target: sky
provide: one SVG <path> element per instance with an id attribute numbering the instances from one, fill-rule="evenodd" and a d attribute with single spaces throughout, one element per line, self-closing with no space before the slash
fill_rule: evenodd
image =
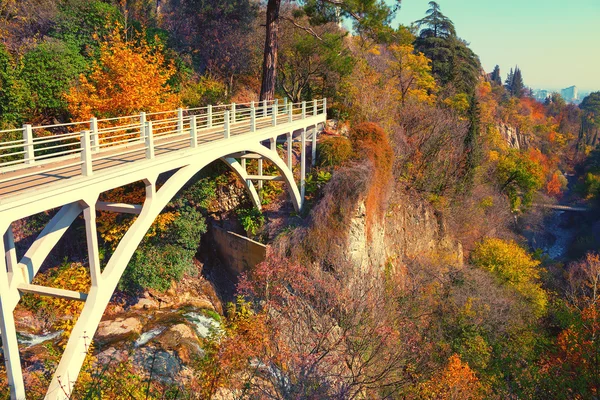
<path id="1" fill-rule="evenodd" d="M 496 64 L 499 64 L 504 80 L 511 67 L 518 65 L 522 72 L 525 84 L 530 87 L 557 90 L 574 85 L 581 91 L 600 90 L 600 0 L 437 0 L 442 12 L 454 22 L 458 35 L 470 43 L 470 47 L 479 57 L 486 72 L 491 72 Z M 400 24 L 407 25 L 425 16 L 429 0 L 402 0 L 401 8 L 396 15 L 393 26 Z M 393 0 L 385 0 L 391 4 Z"/>

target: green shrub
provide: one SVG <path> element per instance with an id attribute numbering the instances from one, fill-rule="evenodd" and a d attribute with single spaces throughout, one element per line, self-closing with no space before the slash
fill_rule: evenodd
<path id="1" fill-rule="evenodd" d="M 16 64 L 11 56 L 4 46 L 0 45 L 0 130 L 13 128 L 23 122 L 22 110 L 26 107 L 27 91 L 25 84 L 20 78 L 18 69 Z M 8 141 L 15 140 L 19 137 L 9 137 L 3 136 L 1 140 Z"/>
<path id="2" fill-rule="evenodd" d="M 351 157 L 353 153 L 352 143 L 346 137 L 326 137 L 320 141 L 317 148 L 319 165 L 322 167 L 333 167 L 341 165 Z"/>
<path id="3" fill-rule="evenodd" d="M 332 174 L 329 172 L 323 170 L 319 170 L 311 174 L 306 178 L 306 192 L 309 194 L 313 194 L 322 188 L 325 184 L 331 180 Z"/>
<path id="4" fill-rule="evenodd" d="M 199 247 L 201 235 L 206 232 L 206 225 L 202 214 L 194 208 L 186 206 L 179 210 L 178 216 L 169 224 L 165 227 L 158 227 L 152 236 L 147 235 L 138 249 L 134 254 L 126 270 L 120 283 L 121 289 L 133 292 L 149 288 L 164 291 L 170 288 L 171 282 L 181 279 L 184 274 L 194 272 L 192 261 Z"/>
<path id="5" fill-rule="evenodd" d="M 121 22 L 122 16 L 119 10 L 116 6 L 97 0 L 69 0 L 60 6 L 60 10 L 50 36 L 54 37 L 68 44 L 85 56 L 96 56 L 99 52 L 99 42 L 95 37 L 104 38 L 114 27 L 116 22 Z"/>
<path id="6" fill-rule="evenodd" d="M 256 208 L 252 208 L 248 209 L 241 209 L 237 210 L 238 217 L 241 224 L 244 230 L 250 235 L 256 235 L 265 223 L 265 218 L 263 214 Z"/>
<path id="7" fill-rule="evenodd" d="M 87 62 L 75 46 L 53 39 L 41 43 L 33 49 L 24 54 L 22 76 L 25 83 L 30 88 L 33 104 L 32 115 L 43 114 L 47 117 L 60 117 L 64 118 L 67 114 L 67 102 L 64 95 L 79 75 L 84 72 L 87 67 Z"/>
<path id="8" fill-rule="evenodd" d="M 185 85 L 181 90 L 181 97 L 184 104 L 189 107 L 203 107 L 210 104 L 217 104 L 227 102 L 227 86 L 222 82 L 209 76 L 201 76 L 197 83 L 191 82 Z"/>

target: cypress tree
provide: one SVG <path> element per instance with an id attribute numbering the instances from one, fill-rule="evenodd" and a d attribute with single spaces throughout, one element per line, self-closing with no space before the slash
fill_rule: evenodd
<path id="1" fill-rule="evenodd" d="M 496 65 L 491 75 L 490 79 L 493 85 L 494 84 L 500 86 L 502 85 L 501 73 L 499 65 Z"/>
<path id="2" fill-rule="evenodd" d="M 470 97 L 470 105 L 467 114 L 469 121 L 469 129 L 464 139 L 465 167 L 464 173 L 460 190 L 468 194 L 472 189 L 474 184 L 476 168 L 480 165 L 482 156 L 481 146 L 479 138 L 480 134 L 480 108 L 479 103 L 475 95 Z"/>
<path id="3" fill-rule="evenodd" d="M 522 97 L 525 93 L 525 86 L 523 80 L 521 71 L 518 66 L 515 69 L 513 80 L 511 87 L 511 95 L 515 97 Z"/>

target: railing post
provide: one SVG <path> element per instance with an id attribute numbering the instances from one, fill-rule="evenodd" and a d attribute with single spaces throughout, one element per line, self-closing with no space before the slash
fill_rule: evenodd
<path id="1" fill-rule="evenodd" d="M 293 106 L 294 105 L 290 104 L 285 107 L 287 107 L 288 117 L 288 123 L 291 123 L 293 120 Z"/>
<path id="2" fill-rule="evenodd" d="M 316 99 L 314 99 L 313 102 L 313 115 L 316 116 L 318 115 L 318 104 Z"/>
<path id="3" fill-rule="evenodd" d="M 33 164 L 35 161 L 35 156 L 33 138 L 32 126 L 28 124 L 23 126 L 24 151 L 25 151 L 24 159 L 26 164 Z"/>
<path id="4" fill-rule="evenodd" d="M 145 112 L 141 112 L 140 115 L 140 139 L 143 143 L 145 141 L 146 127 L 146 114 Z"/>
<path id="5" fill-rule="evenodd" d="M 93 153 L 99 151 L 99 145 L 98 126 L 97 119 L 96 117 L 92 117 L 90 121 L 91 137 L 90 137 L 92 149 Z"/>
<path id="6" fill-rule="evenodd" d="M 275 102 L 272 106 L 272 126 L 276 126 L 277 124 L 277 106 Z"/>
<path id="7" fill-rule="evenodd" d="M 82 176 L 91 176 L 93 173 L 92 156 L 92 152 L 90 136 L 90 130 L 86 130 L 82 132 L 81 141 L 81 150 L 82 172 Z"/>
<path id="8" fill-rule="evenodd" d="M 147 121 L 146 124 L 145 140 L 146 158 L 149 159 L 153 159 L 155 156 L 154 145 L 153 136 L 152 121 Z"/>
<path id="9" fill-rule="evenodd" d="M 250 130 L 251 132 L 255 132 L 256 130 L 256 111 L 254 107 L 254 106 L 253 102 L 251 105 L 250 126 Z"/>
<path id="10" fill-rule="evenodd" d="M 323 114 L 327 115 L 327 99 L 325 96 L 323 99 Z"/>
<path id="11" fill-rule="evenodd" d="M 183 124 L 184 126 L 183 117 L 183 110 L 182 108 L 178 108 L 177 111 L 177 119 L 178 117 L 177 126 L 177 130 L 178 134 L 182 134 L 183 132 Z"/>
<path id="12" fill-rule="evenodd" d="M 276 113 L 280 112 L 279 111 L 278 106 L 279 108 L 279 99 L 275 99 L 274 102 Z"/>
<path id="13" fill-rule="evenodd" d="M 267 117 L 268 110 L 267 109 L 267 100 L 263 100 L 263 117 Z"/>
<path id="14" fill-rule="evenodd" d="M 305 119 L 306 117 L 306 103 L 304 100 L 302 103 L 302 119 Z"/>
<path id="15" fill-rule="evenodd" d="M 208 105 L 207 110 L 207 128 L 211 128 L 213 123 L 212 118 L 212 105 Z"/>
<path id="16" fill-rule="evenodd" d="M 287 97 L 284 97 L 284 110 L 287 110 L 288 108 L 288 101 Z"/>
<path id="17" fill-rule="evenodd" d="M 234 103 L 232 103 L 231 108 L 231 122 L 232 124 L 236 123 L 236 104 Z"/>
<path id="18" fill-rule="evenodd" d="M 230 138 L 230 113 L 229 111 L 225 111 L 224 118 L 224 138 L 226 139 Z"/>
<path id="19" fill-rule="evenodd" d="M 197 134 L 197 116 L 193 114 L 190 118 L 190 132 L 191 148 L 196 148 L 197 146 L 198 141 Z"/>

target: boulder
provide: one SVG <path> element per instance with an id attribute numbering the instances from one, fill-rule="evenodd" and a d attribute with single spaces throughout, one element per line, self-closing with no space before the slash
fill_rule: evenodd
<path id="1" fill-rule="evenodd" d="M 184 323 L 180 323 L 172 326 L 155 339 L 155 342 L 163 349 L 167 351 L 175 351 L 181 360 L 185 363 L 189 363 L 194 356 L 202 355 L 202 351 L 199 340 L 193 329 Z"/>
<path id="2" fill-rule="evenodd" d="M 129 339 L 139 336 L 142 330 L 142 323 L 138 318 L 132 317 L 125 318 L 117 318 L 114 320 L 102 321 L 99 325 L 96 335 L 96 339 L 103 344 L 111 343 L 122 340 Z"/>

